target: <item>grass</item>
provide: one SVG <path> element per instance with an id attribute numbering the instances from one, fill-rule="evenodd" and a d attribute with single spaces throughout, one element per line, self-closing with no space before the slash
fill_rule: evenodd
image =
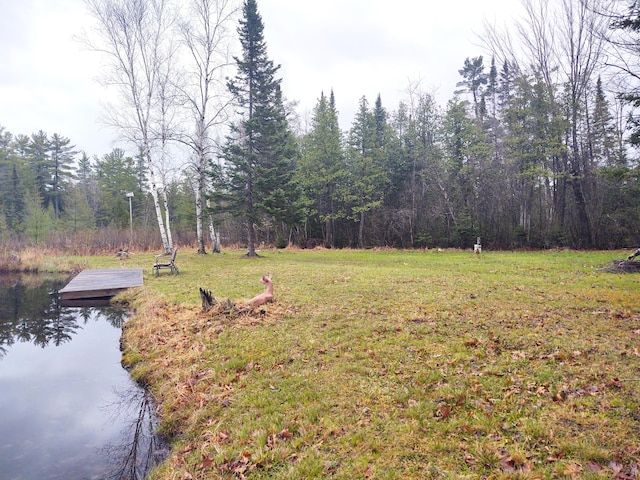
<path id="1" fill-rule="evenodd" d="M 152 254 L 140 254 L 120 263 L 115 257 L 88 257 L 90 267 L 140 266 L 145 269 L 145 286 L 121 297 L 132 305 L 135 313 L 124 329 L 124 360 L 135 377 L 147 384 L 157 399 L 164 432 L 173 438 L 172 456 L 152 474 L 152 479 L 208 479 L 212 478 L 295 479 L 604 478 L 634 478 L 640 466 L 640 275 L 603 273 L 599 268 L 627 255 L 622 252 L 486 252 L 478 257 L 467 251 L 307 251 L 283 250 L 264 252 L 258 260 L 242 259 L 242 252 L 201 256 L 180 250 L 177 260 L 181 275 L 151 276 Z M 210 289 L 216 298 L 241 302 L 262 291 L 259 277 L 273 272 L 276 302 L 244 316 L 201 312 L 198 287 Z"/>

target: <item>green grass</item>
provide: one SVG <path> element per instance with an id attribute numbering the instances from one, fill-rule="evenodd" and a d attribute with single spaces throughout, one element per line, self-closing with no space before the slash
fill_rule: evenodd
<path id="1" fill-rule="evenodd" d="M 611 478 L 615 471 L 630 473 L 640 465 L 640 275 L 607 273 L 600 270 L 625 252 L 486 252 L 478 257 L 467 251 L 278 251 L 263 252 L 261 259 L 245 259 L 240 252 L 202 256 L 180 250 L 177 260 L 181 275 L 151 276 L 152 254 L 141 254 L 122 262 L 112 257 L 89 257 L 91 267 L 140 266 L 145 269 L 145 288 L 124 295 L 136 310 L 125 329 L 125 363 L 132 364 L 132 374 L 147 382 L 160 404 L 163 431 L 173 437 L 173 454 L 152 478 L 350 479 L 465 478 Z M 199 286 L 211 290 L 215 298 L 242 302 L 263 290 L 258 278 L 273 272 L 276 302 L 247 315 L 204 314 L 200 310 Z"/>

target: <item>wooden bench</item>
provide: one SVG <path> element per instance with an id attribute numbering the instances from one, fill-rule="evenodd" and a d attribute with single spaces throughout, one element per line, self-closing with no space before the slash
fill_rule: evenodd
<path id="1" fill-rule="evenodd" d="M 175 263 L 177 253 L 177 249 L 174 249 L 172 254 L 161 254 L 155 256 L 155 262 L 153 268 L 155 275 L 159 277 L 159 272 L 161 268 L 166 268 L 170 269 L 172 274 L 178 274 L 179 270 Z"/>

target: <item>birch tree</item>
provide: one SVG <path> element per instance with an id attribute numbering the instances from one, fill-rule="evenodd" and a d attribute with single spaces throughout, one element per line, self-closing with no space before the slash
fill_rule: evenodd
<path id="1" fill-rule="evenodd" d="M 107 70 L 102 78 L 104 83 L 117 89 L 120 104 L 107 110 L 107 123 L 118 130 L 123 138 L 133 144 L 145 160 L 149 173 L 149 182 L 162 242 L 165 253 L 173 250 L 167 206 L 163 185 L 158 175 L 158 163 L 166 149 L 167 132 L 166 125 L 166 99 L 161 96 L 167 92 L 164 81 L 174 75 L 171 71 L 173 49 L 171 43 L 171 35 L 175 14 L 168 0 L 84 0 L 89 11 L 96 21 L 95 38 L 89 37 L 83 39 L 89 48 L 104 55 Z"/>
<path id="2" fill-rule="evenodd" d="M 231 28 L 237 9 L 234 2 L 230 0 L 190 0 L 186 6 L 185 19 L 178 25 L 187 59 L 185 67 L 184 83 L 181 87 L 182 96 L 192 123 L 192 129 L 182 134 L 180 139 L 192 152 L 194 160 L 192 165 L 196 178 L 195 192 L 196 226 L 198 253 L 205 254 L 205 193 L 207 189 L 207 163 L 215 155 L 217 147 L 214 138 L 220 133 L 216 130 L 228 120 L 228 106 L 230 97 L 226 84 L 226 73 L 231 64 L 230 59 Z M 214 252 L 219 249 L 216 232 L 210 220 L 209 230 Z"/>

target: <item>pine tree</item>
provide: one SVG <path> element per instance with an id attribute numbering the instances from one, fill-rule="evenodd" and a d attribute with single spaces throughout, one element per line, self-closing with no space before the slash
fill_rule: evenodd
<path id="1" fill-rule="evenodd" d="M 139 198 L 138 192 L 136 188 L 137 182 L 134 158 L 125 156 L 123 149 L 115 148 L 108 154 L 103 155 L 101 159 L 97 160 L 94 168 L 100 196 L 96 210 L 96 221 L 99 226 L 114 224 L 124 227 L 129 224 L 129 205 L 124 192 L 136 192 L 134 199 Z"/>
<path id="2" fill-rule="evenodd" d="M 615 150 L 615 130 L 610 108 L 603 89 L 601 78 L 599 77 L 596 84 L 595 96 L 593 110 L 592 114 L 590 142 L 592 160 L 599 166 L 621 166 L 624 160 L 623 155 Z"/>
<path id="3" fill-rule="evenodd" d="M 365 97 L 361 97 L 359 108 L 349 133 L 348 165 L 350 172 L 350 187 L 347 195 L 352 213 L 351 218 L 358 223 L 358 247 L 364 248 L 364 234 L 365 214 L 382 205 L 385 190 L 388 180 L 382 148 L 377 146 L 377 118 L 368 108 L 368 103 Z M 382 108 L 380 102 L 378 116 L 381 115 Z"/>
<path id="4" fill-rule="evenodd" d="M 332 247 L 336 247 L 336 221 L 343 216 L 340 200 L 340 191 L 347 175 L 342 148 L 341 134 L 338 122 L 338 115 L 335 105 L 335 100 L 333 91 L 328 99 L 323 92 L 314 108 L 311 123 L 311 130 L 305 139 L 306 146 L 304 155 L 299 162 L 297 170 L 298 180 L 303 189 L 309 204 L 309 218 L 311 225 L 318 221 L 322 226 L 322 233 L 324 244 Z"/>
<path id="5" fill-rule="evenodd" d="M 51 143 L 47 134 L 41 130 L 39 132 L 32 134 L 27 147 L 29 167 L 32 174 L 32 186 L 37 190 L 37 198 L 39 198 L 45 208 L 50 205 L 50 180 L 53 176 L 53 164 L 50 157 L 50 153 Z"/>
<path id="6" fill-rule="evenodd" d="M 465 80 L 458 82 L 457 86 L 466 87 L 467 91 L 472 93 L 475 118 L 480 121 L 482 120 L 481 102 L 482 96 L 482 87 L 488 83 L 488 76 L 484 72 L 483 57 L 479 56 L 471 59 L 467 58 L 464 63 L 464 67 L 458 71 L 459 73 Z"/>
<path id="7" fill-rule="evenodd" d="M 214 176 L 214 185 L 218 188 L 212 198 L 218 200 L 219 210 L 225 209 L 242 215 L 246 219 L 248 251 L 247 256 L 257 256 L 255 249 L 256 236 L 254 226 L 265 215 L 269 215 L 280 221 L 295 221 L 298 202 L 296 188 L 292 181 L 296 154 L 294 138 L 289 128 L 280 88 L 281 80 L 275 77 L 279 69 L 268 57 L 263 34 L 263 24 L 255 0 L 245 0 L 243 14 L 238 31 L 242 48 L 242 57 L 234 57 L 238 71 L 234 78 L 228 82 L 228 87 L 234 99 L 240 119 L 232 125 L 230 135 L 223 150 L 224 164 L 220 175 Z"/>
<path id="8" fill-rule="evenodd" d="M 92 175 L 92 171 L 91 160 L 86 152 L 82 151 L 78 163 L 77 171 L 76 176 L 78 181 L 82 183 L 86 183 L 91 179 Z"/>
<path id="9" fill-rule="evenodd" d="M 51 139 L 51 145 L 50 156 L 52 165 L 52 176 L 50 182 L 50 200 L 53 206 L 55 220 L 59 220 L 61 213 L 64 209 L 64 197 L 67 191 L 69 181 L 73 178 L 72 165 L 75 156 L 78 152 L 74 150 L 75 146 L 70 145 L 70 139 L 63 137 L 56 133 L 54 133 Z"/>

